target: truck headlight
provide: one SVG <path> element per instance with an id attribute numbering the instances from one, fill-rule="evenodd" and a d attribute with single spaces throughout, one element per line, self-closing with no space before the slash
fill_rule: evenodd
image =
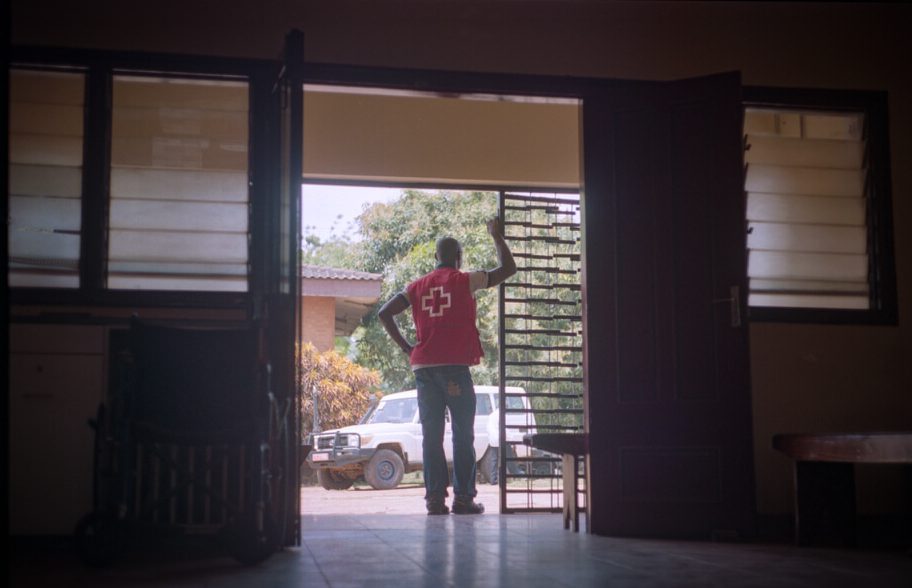
<path id="1" fill-rule="evenodd" d="M 356 448 L 360 447 L 360 436 L 357 434 L 340 434 L 338 437 L 338 447 L 351 448 Z"/>

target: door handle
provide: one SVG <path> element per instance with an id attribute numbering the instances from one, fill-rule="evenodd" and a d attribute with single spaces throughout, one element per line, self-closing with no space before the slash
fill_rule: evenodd
<path id="1" fill-rule="evenodd" d="M 736 285 L 730 286 L 730 297 L 712 300 L 714 304 L 723 303 L 729 303 L 730 307 L 731 325 L 733 327 L 741 327 L 740 295 L 740 288 Z"/>

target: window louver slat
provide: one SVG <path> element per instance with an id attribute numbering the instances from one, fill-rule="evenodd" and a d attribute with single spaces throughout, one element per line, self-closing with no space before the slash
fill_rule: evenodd
<path id="1" fill-rule="evenodd" d="M 863 145 L 862 141 L 806 140 L 787 138 L 777 138 L 758 135 L 748 135 L 748 142 L 751 147 L 746 156 L 746 160 L 753 164 L 762 164 L 811 168 L 861 169 L 863 160 Z"/>
<path id="2" fill-rule="evenodd" d="M 749 192 L 747 200 L 747 221 L 829 225 L 865 226 L 865 202 L 861 199 L 797 196 L 778 194 L 758 194 Z"/>
<path id="3" fill-rule="evenodd" d="M 751 226 L 752 231 L 748 236 L 748 247 L 752 250 L 767 250 L 794 251 L 814 253 L 857 253 L 864 254 L 866 250 L 866 232 L 863 226 L 842 226 L 754 222 Z"/>
<path id="4" fill-rule="evenodd" d="M 862 197 L 864 188 L 864 173 L 861 169 L 853 170 L 818 167 L 802 167 L 781 165 L 777 166 L 761 164 L 753 164 L 748 157 L 748 168 L 746 186 L 747 192 L 772 193 L 817 196 L 850 197 Z"/>

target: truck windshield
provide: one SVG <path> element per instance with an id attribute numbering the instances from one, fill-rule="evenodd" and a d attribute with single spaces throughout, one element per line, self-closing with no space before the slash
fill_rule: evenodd
<path id="1" fill-rule="evenodd" d="M 369 423 L 405 423 L 412 422 L 418 407 L 417 398 L 405 398 L 385 401 L 380 403 L 367 421 Z"/>
<path id="2" fill-rule="evenodd" d="M 506 404 L 508 409 L 520 409 L 520 410 L 525 408 L 523 401 L 520 397 L 512 396 L 508 396 L 506 399 Z M 494 398 L 495 408 L 499 408 L 499 395 L 494 395 L 493 398 Z"/>

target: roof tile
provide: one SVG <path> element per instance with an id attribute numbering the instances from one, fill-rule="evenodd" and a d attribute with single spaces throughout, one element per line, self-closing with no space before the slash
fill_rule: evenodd
<path id="1" fill-rule="evenodd" d="M 344 269 L 301 264 L 301 278 L 322 279 L 355 280 L 377 281 L 381 281 L 383 276 L 380 274 Z"/>

